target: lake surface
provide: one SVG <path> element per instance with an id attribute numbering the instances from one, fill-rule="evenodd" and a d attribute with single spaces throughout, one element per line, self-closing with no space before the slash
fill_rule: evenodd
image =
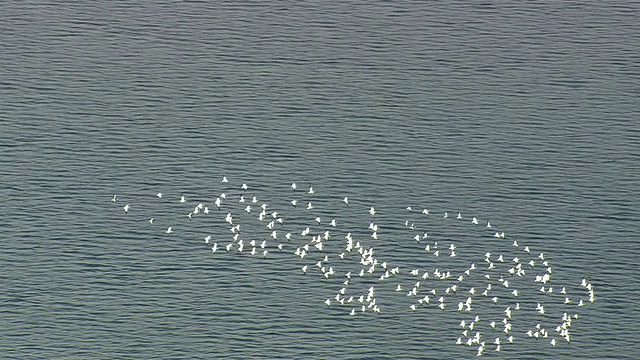
<path id="1" fill-rule="evenodd" d="M 226 190 L 236 209 L 241 184 L 285 214 L 285 225 L 305 227 L 317 216 L 337 219 L 340 228 L 327 254 L 336 257 L 346 229 L 356 229 L 381 259 L 407 272 L 414 267 L 464 270 L 471 261 L 443 256 L 437 259 L 417 245 L 403 223 L 409 219 L 441 241 L 441 248 L 455 242 L 460 255 L 483 265 L 485 251 L 512 257 L 514 239 L 544 254 L 553 267 L 553 285 L 577 288 L 584 276 L 595 286 L 596 302 L 570 309 L 581 316 L 572 323 L 571 343 L 529 338 L 523 333 L 540 319 L 533 310 L 513 320 L 516 341 L 496 353 L 488 334 L 485 354 L 491 358 L 635 359 L 638 355 L 634 325 L 640 320 L 637 302 L 640 286 L 636 261 L 640 255 L 638 208 L 640 201 L 640 37 L 638 4 L 619 2 L 426 2 L 198 2 L 29 2 L 5 3 L 0 20 L 0 359 L 128 358 L 453 359 L 476 357 L 475 347 L 455 345 L 461 317 L 492 317 L 492 303 L 479 303 L 473 313 L 425 308 L 412 313 L 406 294 L 395 294 L 393 280 L 375 285 L 382 312 L 349 316 L 349 307 L 323 305 L 340 288 L 345 272 L 325 280 L 312 260 L 306 262 L 292 254 L 295 246 L 265 257 L 210 250 L 203 236 L 229 240 L 232 235 L 217 212 L 219 222 L 189 221 L 185 215 L 200 201 L 214 209 L 213 200 Z M 305 201 L 307 187 L 314 186 L 318 214 L 306 216 L 304 205 L 292 210 L 289 200 L 296 196 Z M 532 309 L 541 297 L 532 281 L 521 287 L 523 304 Z M 377 208 L 380 239 L 370 239 L 368 208 Z M 254 219 L 245 235 L 268 237 L 269 232 Z M 496 240 L 484 226 L 487 219 L 508 238 Z M 431 209 L 430 223 L 419 223 L 421 208 Z M 315 270 L 304 275 L 300 269 L 306 263 Z M 476 228 L 469 222 L 473 215 L 482 220 Z M 345 195 L 352 201 L 347 209 L 340 201 Z M 293 193 L 291 183 L 298 183 L 302 191 Z M 121 207 L 131 203 L 128 215 Z M 163 233 L 170 224 L 174 234 Z"/>

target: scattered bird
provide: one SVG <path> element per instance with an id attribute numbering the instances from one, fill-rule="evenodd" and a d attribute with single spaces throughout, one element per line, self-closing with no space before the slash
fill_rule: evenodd
<path id="1" fill-rule="evenodd" d="M 405 246 L 425 245 L 424 250 L 438 258 L 441 254 L 446 257 L 447 248 L 453 265 L 467 258 L 469 246 L 500 246 L 489 233 L 481 242 L 461 245 L 460 250 L 453 242 L 446 248 L 434 241 L 439 235 L 428 236 L 425 226 L 431 232 L 428 221 L 429 209 L 421 208 L 423 216 L 416 218 L 411 206 L 406 207 L 405 218 L 386 218 L 387 212 L 382 212 L 384 220 L 395 220 L 399 226 L 395 228 L 369 220 L 370 239 L 363 235 L 352 222 L 338 221 L 326 206 L 336 205 L 337 201 L 327 201 L 321 197 L 317 198 L 319 209 L 307 212 L 297 206 L 298 201 L 307 202 L 306 210 L 316 209 L 308 199 L 290 199 L 291 208 L 278 209 L 277 203 L 287 203 L 274 200 L 274 205 L 268 205 L 253 193 L 250 205 L 237 205 L 249 201 L 248 185 L 244 182 L 240 187 L 242 192 L 229 193 L 227 197 L 238 196 L 240 201 L 226 202 L 227 194 L 223 193 L 213 201 L 217 209 L 225 208 L 226 217 L 214 211 L 207 218 L 227 228 L 230 232 L 204 236 L 205 244 L 211 244 L 211 252 L 216 254 L 220 243 L 228 253 L 248 258 L 255 255 L 254 261 L 267 261 L 274 257 L 285 259 L 288 253 L 300 262 L 302 273 L 342 285 L 335 297 L 325 300 L 325 306 L 344 310 L 351 316 L 361 313 L 382 313 L 384 307 L 377 297 L 378 286 L 395 282 L 395 291 L 408 299 L 418 299 L 408 304 L 410 310 L 419 317 L 418 308 L 455 313 L 456 305 L 460 315 L 486 305 L 489 299 L 499 309 L 503 303 L 509 305 L 504 312 L 503 329 L 498 321 L 486 322 L 493 331 L 502 331 L 507 335 L 489 340 L 483 329 L 481 334 L 476 327 L 481 326 L 478 316 L 459 323 L 464 332 L 454 343 L 462 345 L 477 346 L 478 355 L 482 355 L 489 344 L 496 345 L 495 351 L 507 350 L 500 347 L 504 344 L 513 344 L 512 325 L 525 315 L 512 316 L 512 312 L 520 311 L 520 300 L 524 309 L 533 302 L 524 300 L 532 291 L 523 291 L 527 281 L 546 296 L 544 301 L 555 301 L 566 309 L 582 308 L 596 300 L 594 286 L 584 278 L 580 284 L 583 293 L 572 294 L 564 285 L 559 292 L 563 295 L 556 299 L 551 286 L 552 267 L 542 251 L 537 257 L 522 254 L 522 260 L 516 256 L 512 261 L 505 261 L 518 250 L 513 248 L 504 254 L 486 252 L 484 260 L 488 267 L 475 266 L 480 259 L 471 259 L 459 270 L 428 260 L 422 266 L 433 268 L 405 270 L 400 266 L 392 267 L 389 262 L 378 257 L 385 242 L 377 243 L 375 251 L 371 241 L 379 238 L 380 234 L 389 235 L 389 239 L 396 239 L 394 232 L 401 228 L 411 232 L 410 237 L 416 241 Z M 571 322 L 578 318 L 578 313 L 570 316 L 566 312 L 556 332 L 569 343 Z M 557 340 L 539 324 L 537 328 L 531 330 L 526 334 L 533 339 L 552 337 L 549 345 L 556 346 Z M 196 224 L 199 217 L 209 214 L 209 204 L 202 202 L 186 216 Z M 534 308 L 540 319 L 551 319 L 556 307 L 539 304 Z M 494 238 L 505 239 L 505 233 L 491 230 Z M 460 300 L 456 295 L 463 287 L 469 291 Z M 404 282 L 409 276 L 421 278 L 408 285 Z M 369 215 L 374 217 L 378 213 L 374 207 L 369 207 Z M 509 289 L 506 293 L 492 288 L 500 286 Z M 480 220 L 473 216 L 470 224 L 477 225 Z M 134 204 L 136 214 L 145 207 Z M 279 241 L 286 232 L 286 246 Z M 346 196 L 341 201 L 348 207 L 350 202 Z M 524 253 L 530 254 L 530 246 L 524 246 Z M 130 203 L 123 207 L 126 214 L 130 209 Z M 333 278 L 337 274 L 344 274 L 339 281 Z M 315 194 L 313 187 L 309 186 L 308 194 Z M 164 233 L 174 233 L 170 225 Z M 294 221 L 286 222 L 289 215 L 294 216 Z M 180 203 L 186 203 L 185 197 L 181 194 Z M 459 211 L 455 219 L 464 219 Z M 152 216 L 148 221 L 150 226 L 155 222 Z M 371 284 L 368 291 L 361 286 Z M 161 199 L 164 195 L 159 192 L 155 195 Z M 222 183 L 228 183 L 228 179 L 223 176 Z M 512 246 L 518 248 L 518 243 L 514 240 Z M 493 228 L 488 220 L 486 228 Z M 259 228 L 269 230 L 261 234 Z M 296 182 L 290 188 L 297 190 Z M 111 202 L 117 202 L 115 193 Z M 221 242 L 227 236 L 226 246 Z M 424 290 L 427 283 L 434 284 Z M 394 301 L 385 296 L 384 301 Z M 443 218 L 447 218 L 449 213 L 445 212 Z M 401 283 L 408 287 L 405 291 Z M 280 251 L 272 252 L 275 247 Z M 448 311 L 450 305 L 454 311 Z"/>

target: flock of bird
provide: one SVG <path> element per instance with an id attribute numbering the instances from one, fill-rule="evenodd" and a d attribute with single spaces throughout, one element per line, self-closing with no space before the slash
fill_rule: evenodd
<path id="1" fill-rule="evenodd" d="M 247 184 L 232 187 L 224 176 L 221 181 L 225 189 L 210 203 L 190 201 L 183 195 L 169 200 L 161 193 L 156 194 L 157 201 L 179 202 L 184 208 L 184 220 L 177 224 L 163 224 L 162 231 L 168 236 L 174 236 L 182 226 L 206 218 L 213 218 L 228 228 L 229 234 L 204 234 L 201 240 L 215 257 L 225 252 L 268 258 L 276 253 L 299 258 L 299 273 L 335 281 L 337 292 L 323 301 L 326 307 L 343 309 L 350 317 L 384 313 L 386 307 L 377 297 L 379 289 L 389 288 L 404 299 L 407 311 L 415 313 L 431 310 L 452 313 L 459 321 L 459 335 L 455 343 L 475 350 L 479 357 L 488 350 L 496 351 L 528 338 L 547 341 L 550 346 L 571 342 L 571 325 L 579 317 L 577 309 L 595 301 L 594 287 L 587 279 L 571 284 L 554 284 L 551 263 L 542 252 L 507 236 L 488 221 L 477 218 L 432 211 L 426 208 L 414 209 L 410 206 L 405 208 L 406 217 L 396 225 L 410 233 L 398 238 L 416 247 L 416 251 L 432 259 L 410 269 L 377 257 L 372 242 L 378 247 L 385 247 L 385 241 L 376 241 L 383 236 L 386 240 L 393 231 L 378 224 L 378 209 L 368 206 L 368 227 L 350 228 L 331 215 L 325 217 L 326 205 L 350 207 L 349 197 L 326 200 L 317 196 L 312 186 L 302 189 L 294 182 L 289 186 L 290 200 L 281 208 L 273 207 L 252 192 Z M 433 234 L 425 222 L 437 219 L 483 228 L 482 236 L 490 236 L 507 248 L 499 253 L 488 252 L 474 261 L 464 262 L 455 243 Z M 490 307 L 494 310 L 489 318 L 473 312 L 477 306 Z M 264 234 L 244 233 L 250 223 L 264 230 Z M 136 205 L 125 204 L 122 208 L 125 214 L 138 211 Z M 454 260 L 465 265 L 459 269 L 444 269 Z M 149 226 L 159 226 L 152 217 L 148 219 Z M 291 223 L 287 220 L 294 215 L 299 215 Z M 121 202 L 115 194 L 111 202 Z M 516 326 L 518 319 L 525 325 Z M 424 263 L 433 266 L 426 270 Z"/>

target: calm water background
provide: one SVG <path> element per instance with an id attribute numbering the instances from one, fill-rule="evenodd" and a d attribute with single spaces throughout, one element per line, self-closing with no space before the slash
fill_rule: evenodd
<path id="1" fill-rule="evenodd" d="M 475 352 L 453 344 L 458 332 L 447 315 L 416 316 L 403 309 L 378 317 L 351 317 L 324 308 L 321 302 L 335 290 L 316 278 L 301 276 L 298 263 L 212 255 L 189 229 L 171 239 L 148 230 L 144 214 L 125 214 L 110 202 L 113 192 L 134 205 L 160 191 L 176 199 L 181 193 L 200 198 L 219 192 L 221 175 L 250 184 L 275 201 L 288 192 L 291 181 L 313 185 L 318 193 L 344 195 L 386 210 L 386 217 L 398 216 L 406 205 L 475 214 L 502 226 L 505 231 L 546 252 L 559 276 L 577 282 L 585 275 L 595 284 L 598 298 L 574 325 L 572 343 L 555 348 L 527 340 L 499 354 L 503 358 L 637 358 L 639 224 L 640 182 L 640 35 L 637 2 L 494 2 L 242 2 L 48 2 L 5 2 L 0 15 L 0 358 L 391 358 L 471 358 Z M 388 258 L 400 263 L 412 254 L 391 237 Z M 344 214 L 345 221 L 366 223 L 366 214 Z M 168 218 L 170 209 L 155 209 Z"/>

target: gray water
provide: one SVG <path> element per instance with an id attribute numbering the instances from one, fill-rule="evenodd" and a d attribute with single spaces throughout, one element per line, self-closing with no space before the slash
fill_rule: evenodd
<path id="1" fill-rule="evenodd" d="M 475 350 L 454 344 L 458 332 L 455 312 L 412 312 L 389 303 L 380 315 L 351 316 L 322 302 L 335 293 L 335 284 L 299 271 L 301 264 L 292 254 L 263 259 L 211 252 L 204 244 L 200 225 L 189 223 L 176 202 L 180 195 L 209 202 L 222 191 L 221 176 L 228 176 L 231 187 L 246 183 L 260 196 L 285 207 L 293 180 L 306 187 L 313 184 L 318 196 L 353 199 L 354 212 L 342 212 L 338 221 L 366 226 L 368 205 L 379 209 L 384 223 L 402 223 L 406 206 L 473 215 L 491 221 L 520 242 L 545 251 L 558 279 L 576 285 L 584 275 L 595 285 L 597 300 L 579 311 L 570 344 L 522 339 L 500 352 L 486 351 L 488 358 L 638 359 L 636 346 L 640 284 L 637 271 L 640 191 L 639 52 L 638 4 L 623 2 L 493 2 L 202 2 L 27 2 L 4 3 L 0 16 L 0 358 L 343 358 L 434 359 L 475 357 Z M 388 232 L 375 245 L 379 255 L 408 268 L 423 259 L 400 229 Z M 502 250 L 484 231 L 451 225 L 440 228 L 468 251 Z M 170 221 L 178 229 L 172 238 L 162 233 Z M 157 191 L 164 192 L 167 206 L 153 200 Z M 149 216 L 157 216 L 158 229 L 146 225 Z M 133 208 L 126 216 L 120 206 L 130 202 Z M 121 200 L 116 206 L 109 201 L 115 192 Z M 215 237 L 229 232 L 213 228 Z"/>

